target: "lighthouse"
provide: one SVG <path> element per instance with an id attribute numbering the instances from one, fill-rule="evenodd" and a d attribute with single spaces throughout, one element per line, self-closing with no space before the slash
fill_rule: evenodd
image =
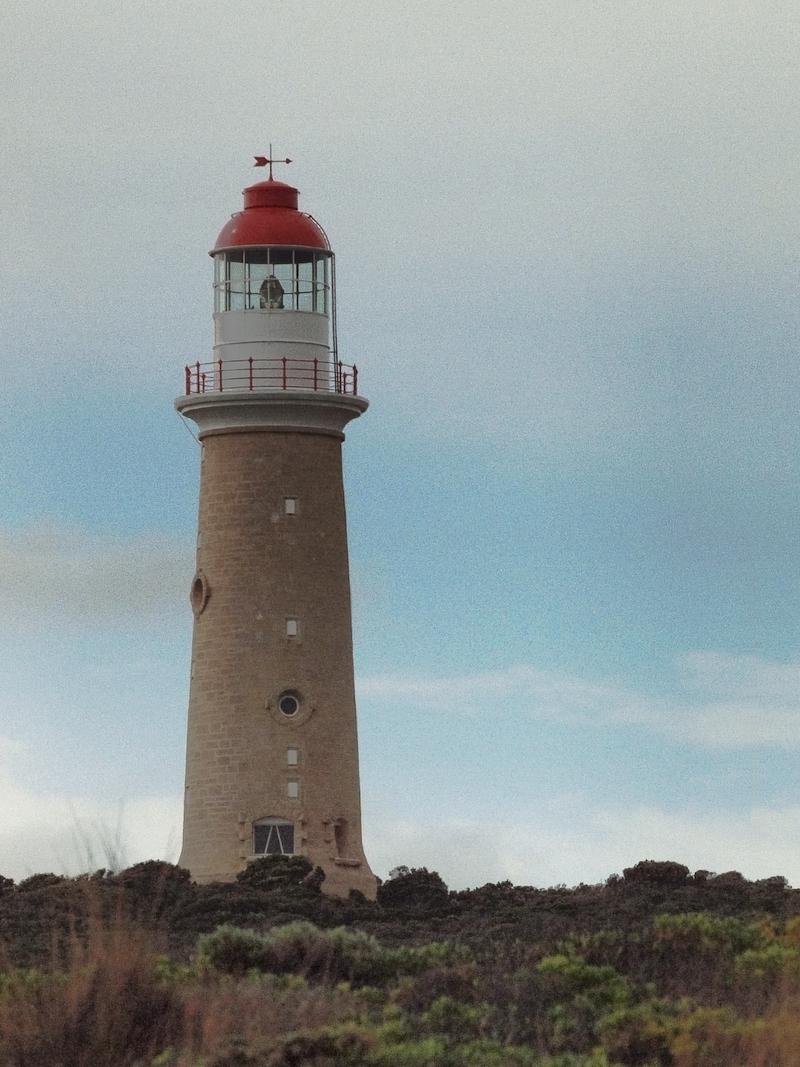
<path id="1" fill-rule="evenodd" d="M 325 871 L 324 892 L 341 897 L 356 889 L 372 900 L 378 883 L 363 855 L 349 575 L 342 456 L 345 425 L 368 409 L 356 368 L 338 360 L 334 255 L 323 227 L 298 208 L 298 189 L 273 177 L 273 159 L 256 156 L 256 164 L 269 166 L 268 178 L 244 189 L 244 207 L 225 223 L 214 245 L 214 358 L 186 366 L 177 410 L 196 424 L 201 453 L 196 569 L 189 594 L 194 617 L 187 740 L 183 844 L 180 862 L 198 882 L 232 880 L 254 857 L 301 854 Z"/>

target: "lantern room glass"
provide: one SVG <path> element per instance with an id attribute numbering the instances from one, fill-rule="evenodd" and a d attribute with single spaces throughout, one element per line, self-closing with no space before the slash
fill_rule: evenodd
<path id="1" fill-rule="evenodd" d="M 331 304 L 330 290 L 331 284 L 330 253 L 309 249 L 287 248 L 253 248 L 216 253 L 214 277 L 215 312 L 236 310 L 301 311 L 329 315 Z"/>

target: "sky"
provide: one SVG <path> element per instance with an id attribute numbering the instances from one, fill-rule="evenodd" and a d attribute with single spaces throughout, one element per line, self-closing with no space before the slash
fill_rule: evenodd
<path id="1" fill-rule="evenodd" d="M 800 99 L 800 9 L 795 2 L 528 0 L 404 0 L 233 3 L 7 0 L 0 9 L 0 108 L 7 147 L 0 158 L 0 368 L 0 874 L 99 867 L 112 852 L 127 862 L 179 853 L 199 464 L 198 447 L 173 408 L 185 363 L 210 359 L 212 276 L 207 250 L 253 180 L 252 157 L 268 150 L 295 160 L 285 175 L 329 234 L 337 256 L 339 355 L 357 366 L 370 411 L 349 428 L 345 448 L 365 848 L 377 875 L 399 864 L 436 868 L 453 888 L 507 879 L 536 886 L 599 881 L 646 857 L 800 883 L 800 496 L 798 415 Z"/>

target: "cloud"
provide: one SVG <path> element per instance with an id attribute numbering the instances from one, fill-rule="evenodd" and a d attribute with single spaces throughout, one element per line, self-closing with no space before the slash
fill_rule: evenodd
<path id="1" fill-rule="evenodd" d="M 687 681 L 695 684 L 698 688 L 718 695 L 761 700 L 767 699 L 784 705 L 795 706 L 800 698 L 800 664 L 780 664 L 755 656 L 734 656 L 717 652 L 695 652 L 685 656 L 683 660 Z"/>
<path id="2" fill-rule="evenodd" d="M 501 704 L 507 717 L 510 708 L 537 718 L 577 725 L 633 726 L 668 735 L 678 741 L 714 748 L 772 746 L 788 749 L 800 748 L 800 664 L 781 664 L 754 656 L 732 656 L 714 652 L 695 652 L 676 661 L 676 697 L 661 698 L 614 683 L 598 682 L 520 664 L 503 670 L 443 678 L 384 675 L 359 679 L 359 694 L 362 699 L 476 715 L 486 713 L 486 708 Z"/>
<path id="3" fill-rule="evenodd" d="M 184 541 L 158 535 L 123 536 L 98 534 L 52 523 L 35 527 L 0 530 L 0 611 L 6 623 L 27 629 L 53 626 L 125 624 L 172 613 L 185 604 L 192 565 L 191 552 Z"/>
<path id="4" fill-rule="evenodd" d="M 800 858 L 795 847 L 800 831 L 800 806 L 778 808 L 756 807 L 744 813 L 711 813 L 689 808 L 675 812 L 652 806 L 591 806 L 583 796 L 566 795 L 552 798 L 539 810 L 526 816 L 499 812 L 491 819 L 397 819 L 387 814 L 368 817 L 365 823 L 365 847 L 374 871 L 384 878 L 398 863 L 438 870 L 453 889 L 507 879 L 517 884 L 549 885 L 598 882 L 643 858 L 675 859 L 694 869 L 739 870 L 751 879 L 781 874 L 800 884 Z M 36 872 L 74 873 L 106 865 L 118 856 L 124 865 L 155 857 L 175 861 L 180 837 L 181 799 L 178 795 L 132 796 L 116 807 L 82 795 L 32 789 L 23 783 L 24 764 L 30 753 L 19 743 L 0 736 L 0 874 L 18 880 Z"/>
<path id="5" fill-rule="evenodd" d="M 668 811 L 654 807 L 593 807 L 576 798 L 555 799 L 528 821 L 498 817 L 493 820 L 445 820 L 434 823 L 380 819 L 366 822 L 365 847 L 374 869 L 383 877 L 396 865 L 423 866 L 437 870 L 453 889 L 509 879 L 516 884 L 546 885 L 596 883 L 643 859 L 670 859 L 685 863 L 691 869 L 736 870 L 753 879 L 780 874 L 800 883 L 800 858 L 795 847 L 800 831 L 800 806 L 783 808 L 755 808 L 742 814 L 708 814 L 699 810 Z"/>
<path id="6" fill-rule="evenodd" d="M 162 858 L 174 861 L 177 857 L 182 807 L 181 797 L 173 796 L 134 796 L 115 806 L 80 795 L 68 795 L 55 791 L 35 791 L 24 784 L 22 770 L 27 752 L 19 742 L 0 737 L 0 874 L 17 879 L 42 871 L 70 874 L 119 862 L 124 866 L 146 859 Z"/>
<path id="7" fill-rule="evenodd" d="M 621 689 L 545 671 L 526 665 L 518 665 L 503 670 L 436 679 L 393 675 L 373 676 L 360 680 L 359 693 L 363 697 L 394 702 L 401 701 L 432 708 L 479 713 L 487 706 L 500 701 L 517 703 L 540 717 L 571 721 L 600 716 L 629 722 L 639 721 L 646 710 L 637 708 L 637 698 Z"/>
<path id="8" fill-rule="evenodd" d="M 379 21 L 365 0 L 355 0 L 345 24 L 333 5 L 316 5 L 270 24 L 271 47 L 281 59 L 271 90 L 275 114 L 291 114 L 303 203 L 328 225 L 340 252 L 341 340 L 367 374 L 365 386 L 407 430 L 412 418 L 419 433 L 489 439 L 515 457 L 530 439 L 569 450 L 587 439 L 600 449 L 617 437 L 641 441 L 695 421 L 701 435 L 714 415 L 723 439 L 752 406 L 773 414 L 792 401 L 794 286 L 788 249 L 798 225 L 798 206 L 786 151 L 797 139 L 797 112 L 782 105 L 794 93 L 797 49 L 786 13 L 754 5 L 671 3 L 655 16 L 647 5 L 607 5 L 507 3 L 503 19 L 488 19 L 485 2 L 466 0 L 455 21 L 444 6 L 418 2 L 383 6 Z M 241 147 L 263 136 L 258 113 L 227 126 L 225 104 L 200 75 L 225 50 L 235 48 L 241 80 L 256 83 L 264 66 L 260 41 L 206 0 L 193 6 L 192 49 L 181 49 L 182 21 L 163 4 L 156 17 L 132 4 L 123 25 L 100 6 L 73 18 L 52 0 L 39 0 L 38 33 L 26 33 L 26 7 L 7 15 L 17 47 L 6 58 L 4 106 L 12 148 L 1 202 L 18 237 L 6 253 L 13 306 L 25 308 L 13 345 L 26 353 L 3 370 L 27 384 L 33 367 L 86 367 L 118 398 L 119 347 L 131 348 L 124 380 L 151 383 L 170 352 L 207 344 L 204 303 L 209 280 L 201 247 L 240 203 L 238 188 L 247 175 Z M 306 88 L 308 68 L 335 88 L 336 111 L 321 110 Z M 203 173 L 186 198 L 184 159 L 203 159 Z M 49 172 L 38 165 L 38 145 L 55 146 Z M 420 283 L 419 298 L 406 298 L 410 262 Z M 323 152 L 334 124 L 340 158 Z M 338 62 L 343 50 L 359 54 L 358 68 Z M 70 271 L 42 268 L 42 248 L 49 263 L 70 263 Z M 165 94 L 182 106 L 164 109 Z"/>

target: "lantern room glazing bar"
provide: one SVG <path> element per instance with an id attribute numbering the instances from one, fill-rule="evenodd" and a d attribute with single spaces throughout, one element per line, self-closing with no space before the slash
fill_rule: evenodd
<path id="1" fill-rule="evenodd" d="M 309 312 L 329 315 L 331 303 L 332 254 L 315 249 L 273 248 L 241 248 L 218 251 L 214 253 L 215 269 L 214 280 L 215 312 L 250 310 L 281 311 L 285 310 Z"/>

